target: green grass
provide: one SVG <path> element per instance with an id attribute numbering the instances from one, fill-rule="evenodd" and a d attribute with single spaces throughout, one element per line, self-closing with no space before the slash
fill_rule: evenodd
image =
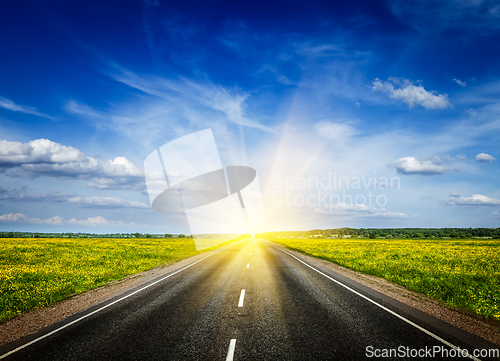
<path id="1" fill-rule="evenodd" d="M 467 309 L 487 318 L 500 320 L 500 241 L 488 240 L 396 240 L 308 239 L 291 239 L 269 238 L 273 242 L 280 243 L 290 248 L 337 264 L 364 273 L 376 276 L 439 300 L 444 301 L 448 306 Z"/>
<path id="2" fill-rule="evenodd" d="M 0 322 L 10 319 L 24 312 L 42 307 L 62 300 L 73 294 L 78 294 L 118 279 L 150 269 L 162 264 L 168 264 L 198 254 L 192 239 L 120 239 L 116 238 L 104 239 L 58 239 L 54 238 L 48 239 L 5 238 L 0 240 Z"/>

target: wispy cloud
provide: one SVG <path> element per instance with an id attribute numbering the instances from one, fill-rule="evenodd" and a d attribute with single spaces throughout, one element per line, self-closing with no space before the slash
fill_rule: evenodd
<path id="1" fill-rule="evenodd" d="M 86 119 L 88 123 L 90 123 L 98 129 L 105 129 L 102 123 L 108 119 L 110 115 L 100 112 L 85 104 L 74 100 L 69 100 L 65 106 L 65 110 L 73 114 L 77 115 L 82 116 Z"/>
<path id="2" fill-rule="evenodd" d="M 393 218 L 404 219 L 409 218 L 406 214 L 399 212 L 391 212 L 386 209 L 382 207 L 376 207 L 365 204 L 359 204 L 339 203 L 325 208 L 318 208 L 314 209 L 314 213 L 319 214 L 328 214 L 340 216 L 345 215 L 357 217 L 368 217 Z"/>
<path id="3" fill-rule="evenodd" d="M 102 178 L 103 177 L 90 180 L 86 185 L 90 188 L 98 189 L 103 190 L 122 190 L 145 191 L 146 187 L 143 176 L 139 178 L 131 177 L 124 177 Z"/>
<path id="4" fill-rule="evenodd" d="M 314 128 L 318 135 L 336 143 L 340 145 L 347 143 L 350 139 L 355 133 L 355 129 L 351 126 L 347 124 L 339 122 L 323 121 L 315 124 Z"/>
<path id="5" fill-rule="evenodd" d="M 0 107 L 15 112 L 19 112 L 27 114 L 32 114 L 41 117 L 53 120 L 56 119 L 53 117 L 38 111 L 35 107 L 19 105 L 10 100 L 0 96 Z"/>
<path id="6" fill-rule="evenodd" d="M 301 43 L 295 44 L 295 50 L 297 54 L 305 56 L 309 58 L 315 58 L 335 55 L 342 51 L 340 47 L 334 44 L 324 44 L 314 45 L 308 42 L 309 43 Z"/>
<path id="7" fill-rule="evenodd" d="M 151 205 L 136 201 L 126 201 L 120 198 L 116 197 L 103 197 L 93 196 L 91 197 L 72 197 L 68 199 L 68 202 L 76 204 L 83 207 L 100 208 L 140 208 L 145 209 L 150 208 Z"/>
<path id="8" fill-rule="evenodd" d="M 196 105 L 201 106 L 218 112 L 231 122 L 242 126 L 258 128 L 269 131 L 271 129 L 255 120 L 248 118 L 245 114 L 246 100 L 249 94 L 235 87 L 231 89 L 218 85 L 214 84 L 207 80 L 202 82 L 184 78 L 174 79 L 164 78 L 156 76 L 147 76 L 139 75 L 130 71 L 118 68 L 118 72 L 109 75 L 115 80 L 148 94 L 162 98 L 168 101 L 185 101 L 189 102 L 191 106 Z"/>
<path id="9" fill-rule="evenodd" d="M 458 168 L 445 166 L 441 164 L 441 160 L 439 157 L 435 157 L 429 160 L 419 160 L 414 157 L 403 157 L 389 164 L 394 167 L 401 174 L 410 175 L 414 174 L 427 175 L 433 175 L 446 173 L 452 171 L 458 170 Z"/>
<path id="10" fill-rule="evenodd" d="M 50 218 L 45 219 L 35 218 L 30 218 L 24 214 L 20 213 L 8 213 L 0 216 L 0 222 L 7 223 L 29 223 L 43 225 L 77 225 L 94 227 L 105 226 L 135 226 L 135 223 L 126 223 L 122 221 L 112 221 L 108 220 L 102 216 L 90 217 L 86 219 L 79 219 L 75 218 L 67 220 L 59 216 L 55 216 Z"/>
<path id="11" fill-rule="evenodd" d="M 462 81 L 458 79 L 454 78 L 453 80 L 454 82 L 462 87 L 466 87 L 466 82 L 464 81 Z"/>
<path id="12" fill-rule="evenodd" d="M 373 86 L 371 87 L 373 91 L 380 91 L 386 94 L 389 98 L 402 101 L 408 105 L 411 109 L 414 105 L 419 105 L 427 109 L 445 109 L 452 106 L 451 105 L 448 100 L 448 96 L 445 94 L 438 94 L 434 91 L 426 91 L 422 85 L 415 85 L 410 81 L 405 79 L 402 83 L 399 88 L 394 87 L 394 83 L 401 83 L 401 82 L 394 78 L 389 78 L 389 81 L 382 82 L 379 78 L 372 82 Z"/>
<path id="13" fill-rule="evenodd" d="M 251 94 L 235 87 L 229 88 L 206 81 L 195 81 L 184 78 L 172 79 L 150 76 L 140 76 L 134 73 L 121 70 L 110 75 L 115 79 L 141 92 L 136 92 L 124 101 L 106 109 L 98 109 L 76 100 L 69 100 L 65 110 L 98 129 L 114 132 L 127 137 L 130 141 L 140 145 L 146 149 L 152 149 L 168 141 L 210 127 L 216 134 L 227 142 L 227 147 L 241 159 L 245 159 L 245 143 L 243 137 L 244 130 L 252 135 L 274 133 L 273 126 L 264 125 L 249 113 L 255 111 L 256 107 L 249 109 L 248 104 Z M 107 184 L 92 182 L 91 187 L 101 188 Z"/>
<path id="14" fill-rule="evenodd" d="M 13 187 L 5 188 L 0 186 L 0 200 L 3 200 L 19 202 L 53 202 L 58 203 L 65 202 L 77 205 L 77 206 L 87 208 L 139 208 L 143 209 L 150 208 L 149 204 L 136 201 L 127 201 L 117 197 L 100 197 L 98 196 L 82 197 L 71 194 L 59 192 L 54 192 L 46 194 L 32 193 L 17 189 Z"/>
<path id="15" fill-rule="evenodd" d="M 3 188 L 5 187 L 0 186 L 0 200 L 5 200 L 19 202 L 35 202 L 40 201 L 59 202 L 63 202 L 74 196 L 70 194 L 66 193 L 58 192 L 54 192 L 46 194 L 34 193 L 30 193 L 23 190 L 17 189 L 13 187 Z"/>
<path id="16" fill-rule="evenodd" d="M 295 83 L 284 75 L 280 75 L 277 80 L 282 84 L 287 85 L 296 85 L 296 83 Z"/>
<path id="17" fill-rule="evenodd" d="M 449 199 L 444 200 L 443 203 L 447 205 L 468 206 L 500 206 L 500 199 L 493 198 L 479 194 L 474 194 L 470 197 L 464 197 L 460 195 L 460 194 L 456 192 L 452 192 Z"/>

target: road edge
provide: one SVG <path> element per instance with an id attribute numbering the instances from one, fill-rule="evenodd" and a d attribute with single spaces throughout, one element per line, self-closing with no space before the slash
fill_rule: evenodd
<path id="1" fill-rule="evenodd" d="M 182 259 L 173 263 L 160 265 L 146 271 L 127 276 L 121 279 L 112 281 L 104 285 L 89 290 L 61 301 L 42 308 L 26 312 L 12 319 L 0 324 L 0 348 L 36 333 L 59 322 L 71 317 L 77 313 L 81 313 L 95 306 L 109 301 L 132 290 L 178 270 L 209 255 L 220 251 L 225 246 L 224 244 L 219 247 L 187 258 Z M 231 242 L 228 247 L 236 242 Z"/>
<path id="2" fill-rule="evenodd" d="M 477 317 L 446 307 L 439 301 L 422 294 L 407 289 L 401 286 L 383 279 L 346 268 L 328 261 L 320 259 L 292 249 L 280 244 L 265 240 L 276 247 L 284 250 L 308 262 L 312 265 L 322 267 L 339 274 L 344 277 L 360 284 L 374 291 L 382 294 L 409 307 L 413 308 L 448 324 L 471 334 L 493 344 L 500 346 L 500 326 L 493 321 L 482 320 Z"/>

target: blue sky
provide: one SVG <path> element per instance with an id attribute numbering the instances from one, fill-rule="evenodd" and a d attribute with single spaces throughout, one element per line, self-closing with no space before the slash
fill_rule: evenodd
<path id="1" fill-rule="evenodd" d="M 500 219 L 499 161 L 500 105 L 500 2 L 475 0 L 459 1 L 257 2 L 168 2 L 150 1 L 10 2 L 0 12 L 1 45 L 0 68 L 0 230 L 34 231 L 191 233 L 184 214 L 161 214 L 151 210 L 144 180 L 143 161 L 152 150 L 174 139 L 211 127 L 224 165 L 247 165 L 256 168 L 264 198 L 265 219 L 258 230 L 284 230 L 347 227 L 498 227 Z"/>

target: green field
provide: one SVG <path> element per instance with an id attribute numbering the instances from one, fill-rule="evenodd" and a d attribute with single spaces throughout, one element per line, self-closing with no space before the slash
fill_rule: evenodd
<path id="1" fill-rule="evenodd" d="M 115 238 L 103 239 L 97 238 L 79 239 L 41 238 L 36 239 L 22 238 L 6 238 L 0 240 L 0 322 L 7 320 L 29 310 L 40 308 L 68 297 L 105 284 L 110 281 L 115 280 L 153 268 L 159 265 L 171 263 L 198 254 L 193 240 L 188 238 L 150 239 L 123 239 Z"/>
<path id="2" fill-rule="evenodd" d="M 500 241 L 496 240 L 378 240 L 356 239 L 286 239 L 273 237 L 268 239 L 309 255 L 326 260 L 353 270 L 383 278 L 412 290 L 445 302 L 447 306 L 465 308 L 489 319 L 500 320 Z"/>

